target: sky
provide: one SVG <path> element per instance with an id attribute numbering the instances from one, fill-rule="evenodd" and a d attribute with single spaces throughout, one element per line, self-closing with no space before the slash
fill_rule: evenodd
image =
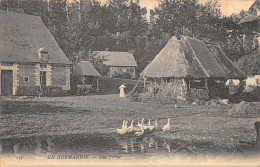
<path id="1" fill-rule="evenodd" d="M 243 10 L 247 11 L 250 7 L 255 1 L 256 0 L 218 0 L 221 6 L 221 10 L 223 15 L 228 16 L 229 16 L 233 13 L 238 13 L 242 10 Z M 160 0 L 139 0 L 140 3 L 139 3 L 141 7 L 146 7 L 147 9 L 147 10 L 149 16 L 149 11 L 155 7 L 158 6 Z M 204 3 L 209 0 L 199 0 L 199 3 Z M 108 0 L 99 0 L 100 2 L 104 3 Z M 68 0 L 71 1 L 76 1 L 74 0 Z M 134 2 L 137 0 L 133 0 Z"/>
<path id="2" fill-rule="evenodd" d="M 251 5 L 256 1 L 254 0 L 218 0 L 221 5 L 221 10 L 223 15 L 228 16 L 232 14 L 233 13 L 238 13 L 243 9 L 247 11 Z M 140 2 L 140 6 L 142 7 L 146 7 L 147 9 L 147 11 L 149 11 L 155 7 L 158 6 L 159 3 L 158 0 L 139 0 Z M 204 3 L 209 0 L 199 0 L 200 3 Z M 106 0 L 99 0 L 102 2 L 106 2 Z M 136 0 L 132 0 L 134 1 Z"/>
<path id="3" fill-rule="evenodd" d="M 256 0 L 218 0 L 221 6 L 221 10 L 223 15 L 228 16 L 229 16 L 233 13 L 238 13 L 242 10 L 246 10 L 247 11 L 250 7 L 255 1 Z M 148 11 L 156 6 L 158 6 L 158 0 L 140 0 L 140 5 L 141 7 L 145 7 L 149 10 L 146 11 Z M 199 0 L 200 3 L 204 3 L 208 0 Z"/>

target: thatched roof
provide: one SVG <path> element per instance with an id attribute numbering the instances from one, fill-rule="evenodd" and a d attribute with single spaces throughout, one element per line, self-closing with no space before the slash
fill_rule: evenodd
<path id="1" fill-rule="evenodd" d="M 254 4 L 250 7 L 248 11 L 245 15 L 239 22 L 239 24 L 246 25 L 250 28 L 253 28 L 255 31 L 260 32 L 260 0 L 256 0 Z"/>
<path id="2" fill-rule="evenodd" d="M 82 76 L 102 76 L 99 73 L 89 61 L 82 61 L 77 64 L 76 65 L 73 71 L 73 75 Z"/>
<path id="3" fill-rule="evenodd" d="M 40 62 L 40 60 L 37 52 L 38 52 L 40 48 L 44 48 L 44 50 L 48 52 L 49 56 L 49 63 L 70 64 L 71 63 L 66 56 L 52 35 L 44 24 L 40 17 L 16 13 L 12 12 L 2 11 L 0 9 L 0 62 Z"/>
<path id="4" fill-rule="evenodd" d="M 207 45 L 201 41 L 197 39 L 189 37 L 182 37 L 179 41 L 174 35 L 168 42 L 167 44 L 144 70 L 141 75 L 145 77 L 159 78 L 166 77 L 183 78 L 187 77 L 196 78 L 207 78 L 211 77 L 220 78 L 243 78 L 245 77 L 242 72 L 236 68 L 232 62 L 227 57 L 219 46 L 215 45 Z"/>
<path id="5" fill-rule="evenodd" d="M 99 57 L 105 59 L 104 64 L 108 66 L 114 66 L 129 67 L 131 66 L 136 67 L 137 65 L 137 64 L 133 55 L 133 54 L 126 52 L 107 51 L 95 51 L 94 54 Z"/>

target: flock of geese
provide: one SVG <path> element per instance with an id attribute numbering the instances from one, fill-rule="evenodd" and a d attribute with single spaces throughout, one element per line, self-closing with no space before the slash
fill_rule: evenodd
<path id="1" fill-rule="evenodd" d="M 139 120 L 136 126 L 134 126 L 134 120 L 132 120 L 130 126 L 127 126 L 128 122 L 127 120 L 124 120 L 122 124 L 122 127 L 117 129 L 116 132 L 119 134 L 133 134 L 137 136 L 143 135 L 146 132 L 151 132 L 155 130 L 159 130 L 157 119 L 155 120 L 154 125 L 151 125 L 151 120 L 149 119 L 147 124 L 144 124 L 144 118 L 142 118 L 140 123 Z M 164 132 L 169 131 L 171 127 L 170 126 L 170 119 L 172 118 L 168 118 L 168 120 L 167 124 L 163 126 L 161 130 Z"/>

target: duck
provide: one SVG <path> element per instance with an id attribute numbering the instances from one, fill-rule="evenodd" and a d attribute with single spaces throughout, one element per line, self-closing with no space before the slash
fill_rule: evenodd
<path id="1" fill-rule="evenodd" d="M 123 127 L 118 129 L 115 131 L 119 134 L 125 134 L 126 133 L 128 129 L 127 130 L 127 125 L 128 121 L 124 120 L 122 126 Z"/>
<path id="2" fill-rule="evenodd" d="M 133 127 L 134 119 L 133 121 L 132 119 L 131 124 L 127 129 L 127 132 L 130 133 L 134 131 L 134 125 Z"/>
<path id="3" fill-rule="evenodd" d="M 144 134 L 144 129 L 142 123 L 140 126 L 141 132 L 140 130 L 135 132 L 134 134 L 137 136 L 139 136 L 143 134 Z"/>
<path id="4" fill-rule="evenodd" d="M 165 132 L 170 130 L 170 118 L 168 118 L 168 120 L 167 124 L 163 126 L 162 130 Z"/>

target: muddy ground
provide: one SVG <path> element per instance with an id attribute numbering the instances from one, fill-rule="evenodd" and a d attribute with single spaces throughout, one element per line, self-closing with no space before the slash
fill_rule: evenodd
<path id="1" fill-rule="evenodd" d="M 259 118 L 236 118 L 228 116 L 228 111 L 234 105 L 219 105 L 215 106 L 209 105 L 186 105 L 164 104 L 153 102 L 131 102 L 118 97 L 118 95 L 95 95 L 91 96 L 52 97 L 28 97 L 1 97 L 0 106 L 0 125 L 1 129 L 0 134 L 0 140 L 4 142 L 16 140 L 18 138 L 39 138 L 49 136 L 61 136 L 76 135 L 79 140 L 82 135 L 92 134 L 99 134 L 105 135 L 112 139 L 128 138 L 130 137 L 121 136 L 115 133 L 115 130 L 121 126 L 123 120 L 135 120 L 135 125 L 140 118 L 145 118 L 145 124 L 150 118 L 153 125 L 155 119 L 158 119 L 159 129 L 167 123 L 167 118 L 171 118 L 171 130 L 168 132 L 156 131 L 148 135 L 158 140 L 161 140 L 172 145 L 177 149 L 182 148 L 196 154 L 237 155 L 257 155 L 256 144 L 256 133 L 254 129 L 254 122 Z"/>

